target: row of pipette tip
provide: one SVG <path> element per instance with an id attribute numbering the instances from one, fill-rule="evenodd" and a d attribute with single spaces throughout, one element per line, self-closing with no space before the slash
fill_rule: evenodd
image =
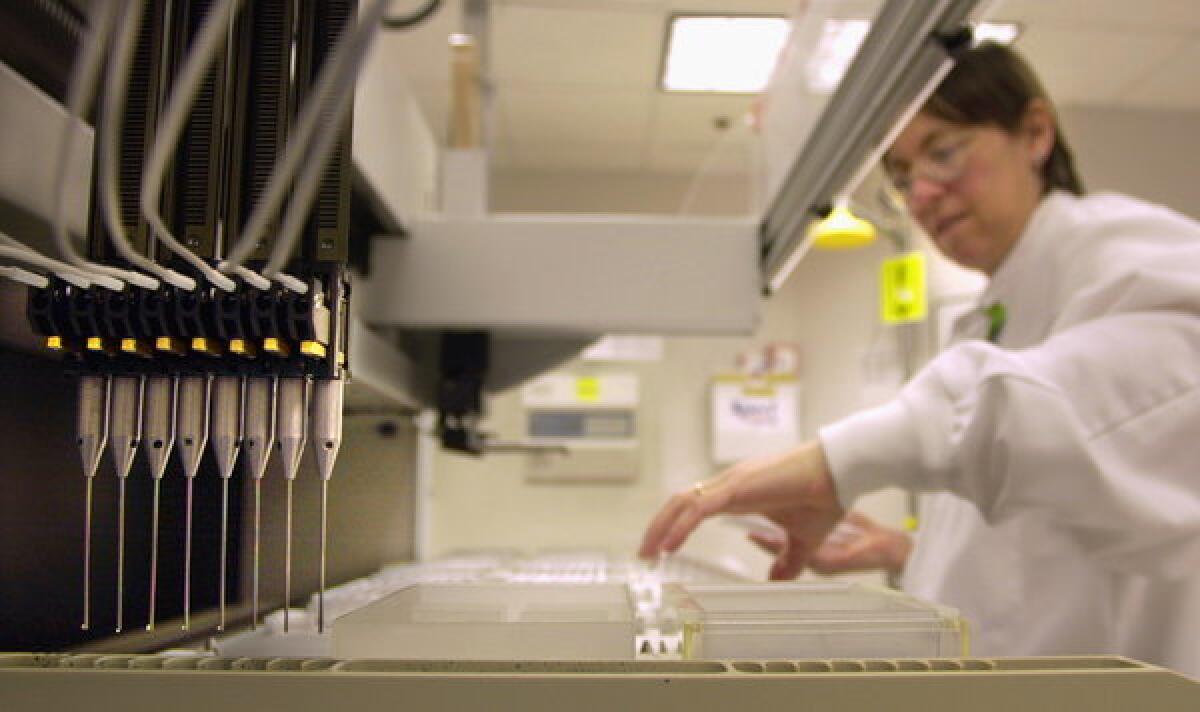
<path id="1" fill-rule="evenodd" d="M 83 629 L 90 629 L 92 497 L 93 483 L 106 446 L 111 454 L 118 480 L 118 540 L 116 633 L 124 628 L 125 519 L 126 483 L 140 445 L 146 454 L 153 485 L 150 578 L 147 630 L 154 629 L 156 614 L 160 486 L 173 450 L 178 453 L 185 479 L 185 517 L 182 628 L 190 628 L 193 486 L 206 446 L 211 446 L 221 482 L 219 631 L 225 629 L 229 495 L 228 486 L 240 456 L 245 471 L 254 483 L 252 625 L 258 625 L 260 596 L 261 488 L 272 450 L 279 454 L 287 488 L 285 536 L 285 603 L 291 599 L 292 525 L 292 489 L 309 436 L 321 481 L 320 536 L 320 577 L 318 597 L 318 628 L 324 629 L 323 593 L 326 583 L 328 486 L 342 439 L 343 378 L 327 378 L 194 374 L 85 374 L 79 379 L 78 440 L 86 476 Z M 284 630 L 288 630 L 288 613 L 284 608 Z"/>

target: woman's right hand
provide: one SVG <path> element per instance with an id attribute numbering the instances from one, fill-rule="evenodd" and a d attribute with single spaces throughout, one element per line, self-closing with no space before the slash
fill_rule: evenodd
<path id="1" fill-rule="evenodd" d="M 663 553 L 674 552 L 703 520 L 718 514 L 762 513 L 783 531 L 770 574 L 772 580 L 793 579 L 808 564 L 812 555 L 845 513 L 838 500 L 835 486 L 820 443 L 812 441 L 784 453 L 742 461 L 707 481 L 673 496 L 659 511 L 646 530 L 639 553 L 640 558 L 652 559 Z"/>
<path id="2" fill-rule="evenodd" d="M 898 575 L 903 572 L 912 548 L 911 536 L 906 532 L 881 525 L 860 512 L 851 510 L 808 559 L 808 567 L 817 573 L 827 575 L 883 569 L 893 575 Z M 783 536 L 782 532 L 752 532 L 748 537 L 769 553 L 777 555 L 781 549 Z"/>

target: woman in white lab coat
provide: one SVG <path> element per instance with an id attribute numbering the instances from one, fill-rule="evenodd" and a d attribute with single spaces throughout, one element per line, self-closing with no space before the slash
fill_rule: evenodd
<path id="1" fill-rule="evenodd" d="M 719 513 L 762 512 L 780 525 L 784 535 L 774 543 L 758 538 L 776 553 L 771 578 L 792 578 L 808 565 L 827 572 L 871 565 L 903 571 L 904 588 L 915 595 L 959 608 L 970 623 L 973 653 L 983 655 L 1124 654 L 1200 677 L 1200 225 L 1169 210 L 1115 194 L 1084 195 L 1050 102 L 1026 65 L 1007 48 L 985 45 L 968 52 L 888 151 L 884 164 L 917 221 L 946 256 L 991 278 L 977 309 L 956 323 L 953 344 L 918 374 L 892 402 L 823 427 L 815 440 L 786 453 L 743 462 L 669 500 L 647 528 L 640 553 L 644 558 L 676 550 L 703 519 Z M 914 543 L 847 510 L 858 495 L 892 484 L 922 492 L 920 527 Z M 826 538 L 845 516 L 837 537 Z"/>

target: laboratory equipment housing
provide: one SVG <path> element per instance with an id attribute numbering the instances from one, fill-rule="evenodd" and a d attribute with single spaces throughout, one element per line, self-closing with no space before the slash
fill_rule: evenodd
<path id="1" fill-rule="evenodd" d="M 1177 709 L 1195 690 L 1170 672 L 1120 659 L 771 662 L 721 660 L 337 663 L 309 654 L 171 659 L 154 653 L 261 626 L 268 615 L 287 630 L 292 606 L 315 602 L 314 615 L 291 623 L 308 634 L 326 627 L 323 591 L 416 557 L 419 517 L 416 475 L 422 437 L 469 456 L 539 450 L 545 444 L 500 441 L 480 428 L 487 398 L 551 369 L 605 333 L 750 334 L 765 295 L 778 288 L 807 247 L 804 235 L 863 170 L 896 122 L 948 66 L 981 11 L 972 0 L 881 2 L 866 41 L 758 217 L 739 219 L 489 215 L 480 205 L 486 153 L 471 141 L 470 114 L 459 149 L 436 148 L 405 91 L 384 68 L 361 66 L 379 32 L 389 32 L 388 2 L 291 0 L 76 3 L 7 3 L 0 26 L 0 212 L 6 280 L 0 282 L 0 467 L 2 648 L 0 698 L 8 710 L 100 699 L 126 710 L 152 704 L 309 707 L 334 695 L 364 709 L 436 701 L 461 708 L 542 704 L 570 695 L 622 707 L 817 699 L 849 706 L 896 694 L 896 704 L 940 708 L 963 696 L 1016 695 L 1064 710 L 1162 695 L 1162 709 Z M 488 3 L 466 2 L 463 23 L 478 22 Z M 477 90 L 468 65 L 460 85 Z M 418 432 L 417 413 L 433 413 Z"/>

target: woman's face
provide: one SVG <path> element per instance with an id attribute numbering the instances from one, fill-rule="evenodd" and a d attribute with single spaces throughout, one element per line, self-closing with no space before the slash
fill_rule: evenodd
<path id="1" fill-rule="evenodd" d="M 994 125 L 966 126 L 952 123 L 922 112 L 916 115 L 899 136 L 884 159 L 887 170 L 905 199 L 911 214 L 933 240 L 941 252 L 957 264 L 993 275 L 1019 238 L 1042 194 L 1040 167 L 1053 144 L 1053 118 L 1039 115 L 1042 107 L 1031 105 L 1032 120 L 1012 134 Z M 1042 119 L 1050 121 L 1048 131 Z"/>

